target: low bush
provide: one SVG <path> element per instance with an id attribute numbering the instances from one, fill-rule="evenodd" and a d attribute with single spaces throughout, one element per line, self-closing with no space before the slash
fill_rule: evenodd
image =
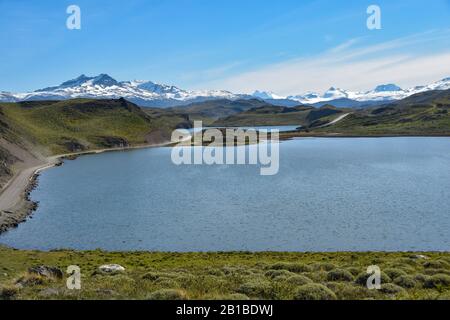
<path id="1" fill-rule="evenodd" d="M 337 297 L 337 299 L 342 300 L 360 300 L 367 297 L 369 290 L 357 285 L 347 282 L 327 282 L 325 285 L 334 292 Z"/>
<path id="2" fill-rule="evenodd" d="M 313 281 L 309 278 L 303 275 L 293 275 L 295 276 L 288 277 L 285 281 L 289 284 L 296 286 L 301 286 L 307 284 L 313 283 Z"/>
<path id="3" fill-rule="evenodd" d="M 389 268 L 382 270 L 392 279 L 394 279 L 398 277 L 407 275 L 408 274 L 404 271 L 398 268 Z"/>
<path id="4" fill-rule="evenodd" d="M 365 286 L 367 285 L 367 279 L 372 275 L 365 272 L 362 272 L 356 277 L 355 282 L 356 283 L 360 285 Z M 384 283 L 389 283 L 392 281 L 391 278 L 386 274 L 387 273 L 381 272 L 381 285 L 386 284 Z"/>
<path id="5" fill-rule="evenodd" d="M 272 265 L 268 268 L 275 270 L 285 270 L 296 273 L 308 272 L 312 271 L 312 267 L 311 266 L 299 263 L 298 263 L 279 262 Z"/>
<path id="6" fill-rule="evenodd" d="M 147 298 L 149 300 L 187 300 L 187 296 L 185 292 L 185 291 L 177 289 L 163 289 L 152 292 Z"/>
<path id="7" fill-rule="evenodd" d="M 272 295 L 272 287 L 270 282 L 268 281 L 255 279 L 255 280 L 250 281 L 243 284 L 239 287 L 238 292 L 246 295 L 250 297 L 264 298 L 269 299 Z"/>
<path id="8" fill-rule="evenodd" d="M 348 271 L 343 269 L 335 269 L 328 272 L 327 276 L 327 280 L 330 281 L 345 281 L 347 282 L 352 281 L 354 280 L 354 276 Z"/>
<path id="9" fill-rule="evenodd" d="M 414 277 L 407 275 L 402 275 L 394 279 L 394 284 L 398 285 L 404 288 L 415 288 L 413 287 L 417 286 L 417 281 Z"/>
<path id="10" fill-rule="evenodd" d="M 320 284 L 310 283 L 312 284 L 307 284 L 299 287 L 296 291 L 294 295 L 294 300 L 336 300 L 337 298 L 334 292 L 325 286 Z"/>
<path id="11" fill-rule="evenodd" d="M 390 294 L 397 294 L 403 292 L 405 292 L 405 289 L 395 284 L 391 283 L 385 283 L 387 284 L 382 284 L 381 287 L 380 291 L 383 293 Z"/>
<path id="12" fill-rule="evenodd" d="M 345 270 L 346 270 L 352 274 L 353 276 L 357 276 L 361 271 L 361 269 L 356 267 L 346 267 Z"/>
<path id="13" fill-rule="evenodd" d="M 441 288 L 450 286 L 450 276 L 445 274 L 438 274 L 431 276 L 427 279 L 425 281 L 423 286 L 426 288 Z"/>
<path id="14" fill-rule="evenodd" d="M 450 263 L 444 260 L 437 260 L 433 261 L 428 261 L 423 264 L 424 267 L 428 269 L 450 269 Z"/>
<path id="15" fill-rule="evenodd" d="M 265 276 L 270 278 L 273 279 L 281 276 L 288 277 L 295 275 L 295 273 L 293 273 L 287 270 L 282 269 L 280 270 L 268 270 L 265 274 Z"/>
<path id="16" fill-rule="evenodd" d="M 313 270 L 320 271 L 330 271 L 336 268 L 336 267 L 333 263 L 325 262 L 319 262 L 321 263 L 316 263 L 312 265 Z"/>
<path id="17" fill-rule="evenodd" d="M 429 275 L 441 274 L 445 274 L 450 275 L 450 270 L 446 269 L 425 269 L 424 272 L 424 274 Z"/>

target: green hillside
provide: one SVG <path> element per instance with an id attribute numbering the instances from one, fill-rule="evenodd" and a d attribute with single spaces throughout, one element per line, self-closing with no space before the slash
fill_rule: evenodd
<path id="1" fill-rule="evenodd" d="M 160 137 L 169 136 L 169 134 L 159 132 L 171 130 L 177 125 L 174 121 L 165 121 L 165 126 L 161 125 L 162 120 L 147 114 L 135 105 L 123 99 L 113 100 L 97 100 L 79 99 L 74 100 L 55 102 L 38 102 L 4 103 L 0 104 L 0 118 L 4 136 L 9 140 L 19 137 L 28 141 L 34 146 L 47 148 L 49 153 L 53 154 L 101 148 L 144 144 L 150 141 L 157 132 Z"/>
<path id="2" fill-rule="evenodd" d="M 284 107 L 268 105 L 263 107 L 255 108 L 224 118 L 217 120 L 212 124 L 216 126 L 265 126 L 292 125 L 307 126 L 320 119 L 331 116 L 336 116 L 345 112 L 332 106 L 325 106 L 317 109 L 309 106 Z"/>
<path id="3" fill-rule="evenodd" d="M 263 101 L 257 99 L 243 100 L 235 100 L 235 101 L 224 99 L 218 99 L 220 100 L 207 101 L 198 103 L 194 103 L 186 106 L 166 109 L 169 112 L 177 114 L 185 114 L 192 120 L 199 120 L 203 121 L 205 125 L 210 125 L 216 120 L 234 115 L 251 109 L 265 107 L 273 106 Z"/>
<path id="4" fill-rule="evenodd" d="M 311 132 L 322 133 L 328 132 L 353 135 L 450 135 L 450 90 L 444 91 L 433 91 L 417 94 L 397 102 L 367 109 L 357 110 L 346 118 L 334 125 L 327 128 L 318 129 L 310 128 Z"/>

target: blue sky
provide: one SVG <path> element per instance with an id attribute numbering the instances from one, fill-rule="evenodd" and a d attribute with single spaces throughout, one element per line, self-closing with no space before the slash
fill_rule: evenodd
<path id="1" fill-rule="evenodd" d="M 256 89 L 269 90 L 282 94 L 294 94 L 312 90 L 321 91 L 333 86 L 362 90 L 369 89 L 376 84 L 394 82 L 402 86 L 418 85 L 450 76 L 450 0 L 345 1 L 319 0 L 288 0 L 272 1 L 250 0 L 143 0 L 112 1 L 100 0 L 42 1 L 0 0 L 0 91 L 28 91 L 60 83 L 83 73 L 89 75 L 107 73 L 119 80 L 146 79 L 190 89 L 228 89 L 237 92 L 250 92 Z M 367 7 L 372 4 L 380 5 L 382 15 L 382 30 L 368 30 L 366 26 Z M 81 30 L 67 30 L 66 25 L 66 7 L 76 3 L 81 9 Z"/>

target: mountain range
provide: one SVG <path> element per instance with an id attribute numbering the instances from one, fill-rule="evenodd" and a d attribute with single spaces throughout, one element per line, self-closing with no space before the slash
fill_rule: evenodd
<path id="1" fill-rule="evenodd" d="M 181 89 L 172 85 L 159 84 L 151 81 L 136 80 L 130 81 L 118 81 L 106 74 L 90 77 L 84 74 L 74 79 L 66 81 L 57 86 L 49 87 L 26 93 L 20 93 L 0 92 L 0 102 L 38 101 L 47 100 L 64 100 L 78 98 L 111 99 L 124 98 L 143 107 L 170 107 L 187 105 L 193 103 L 220 99 L 237 100 L 258 98 L 272 104 L 283 106 L 310 105 L 318 107 L 329 104 L 339 107 L 361 107 L 375 105 L 403 99 L 412 95 L 433 90 L 445 90 L 450 89 L 450 77 L 431 84 L 404 89 L 394 84 L 388 84 L 380 85 L 369 91 L 353 91 L 332 87 L 322 94 L 315 92 L 309 92 L 297 95 L 283 96 L 264 91 L 255 91 L 252 95 L 244 94 L 237 94 L 223 90 L 203 90 L 195 91 Z"/>

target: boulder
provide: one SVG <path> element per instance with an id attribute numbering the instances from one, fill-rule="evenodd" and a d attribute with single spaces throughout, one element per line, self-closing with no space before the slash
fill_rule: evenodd
<path id="1" fill-rule="evenodd" d="M 104 273 L 111 273 L 111 274 L 123 272 L 125 271 L 125 268 L 120 265 L 116 264 L 106 264 L 108 265 L 103 265 L 98 268 L 99 270 L 100 271 Z"/>
<path id="2" fill-rule="evenodd" d="M 41 265 L 43 266 L 36 266 L 28 269 L 28 273 L 33 274 L 34 274 L 47 278 L 53 278 L 62 279 L 63 277 L 63 272 L 58 268 L 57 267 L 45 266 Z"/>

